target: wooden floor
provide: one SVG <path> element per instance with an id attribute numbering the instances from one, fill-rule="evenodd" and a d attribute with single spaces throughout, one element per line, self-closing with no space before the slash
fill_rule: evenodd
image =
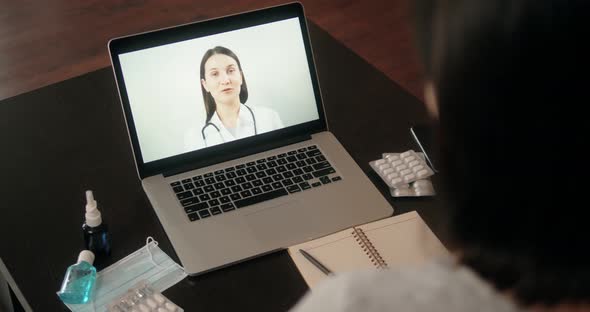
<path id="1" fill-rule="evenodd" d="M 51 0 L 0 0 L 0 100 L 110 65 L 106 45 L 109 39 L 117 36 L 215 17 L 282 3 L 286 1 L 269 0 Z M 410 6 L 411 0 L 302 0 L 309 18 L 341 42 L 417 97 L 422 98 L 422 73 L 418 64 L 412 39 Z"/>

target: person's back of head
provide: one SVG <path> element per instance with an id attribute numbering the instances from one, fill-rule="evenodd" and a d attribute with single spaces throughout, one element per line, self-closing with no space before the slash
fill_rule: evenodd
<path id="1" fill-rule="evenodd" d="M 462 261 L 499 289 L 510 293 L 523 305 L 552 305 L 565 302 L 590 302 L 590 256 L 588 250 L 590 226 L 585 218 L 588 171 L 583 152 L 587 133 L 583 106 L 587 104 L 590 52 L 586 44 L 590 6 L 589 1 L 487 0 L 420 0 L 417 7 L 418 34 L 428 78 L 433 82 L 438 104 L 445 193 L 448 201 L 450 231 Z"/>

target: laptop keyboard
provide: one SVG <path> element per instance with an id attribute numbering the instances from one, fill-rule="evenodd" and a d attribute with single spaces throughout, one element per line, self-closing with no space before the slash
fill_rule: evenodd
<path id="1" fill-rule="evenodd" d="M 305 147 L 242 164 L 170 183 L 172 188 L 185 211 L 190 221 L 194 221 L 229 212 L 265 201 L 314 188 L 337 181 L 343 180 L 315 145 Z"/>

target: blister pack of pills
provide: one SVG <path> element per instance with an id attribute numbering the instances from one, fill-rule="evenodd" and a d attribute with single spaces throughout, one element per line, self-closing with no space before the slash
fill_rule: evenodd
<path id="1" fill-rule="evenodd" d="M 110 304 L 108 308 L 108 312 L 183 312 L 184 310 L 173 303 L 158 291 L 155 290 L 148 286 L 147 282 L 141 282 L 134 287 L 128 290 L 126 294 L 121 297 Z"/>
<path id="2" fill-rule="evenodd" d="M 404 186 L 408 187 L 396 188 L 390 188 L 390 193 L 392 197 L 417 197 L 432 196 L 436 195 L 432 182 L 428 179 L 422 179 L 424 180 L 419 180 Z"/>
<path id="3" fill-rule="evenodd" d="M 426 164 L 424 155 L 421 153 L 417 153 L 412 150 L 402 153 L 384 153 L 381 159 L 376 160 L 369 163 L 373 169 L 390 188 L 390 192 L 393 197 L 405 197 L 428 196 L 434 196 L 435 192 L 432 183 L 429 179 L 434 173 L 430 167 Z"/>

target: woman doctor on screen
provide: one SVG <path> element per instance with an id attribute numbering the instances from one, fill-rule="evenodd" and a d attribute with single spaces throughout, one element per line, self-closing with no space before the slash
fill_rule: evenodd
<path id="1" fill-rule="evenodd" d="M 232 51 L 224 47 L 218 46 L 207 51 L 202 58 L 200 69 L 201 86 L 206 112 L 206 122 L 201 131 L 202 137 L 206 146 L 210 146 L 282 128 L 283 126 L 278 114 L 272 109 L 261 107 L 251 107 L 245 104 L 248 98 L 248 92 L 246 83 L 239 59 Z"/>

